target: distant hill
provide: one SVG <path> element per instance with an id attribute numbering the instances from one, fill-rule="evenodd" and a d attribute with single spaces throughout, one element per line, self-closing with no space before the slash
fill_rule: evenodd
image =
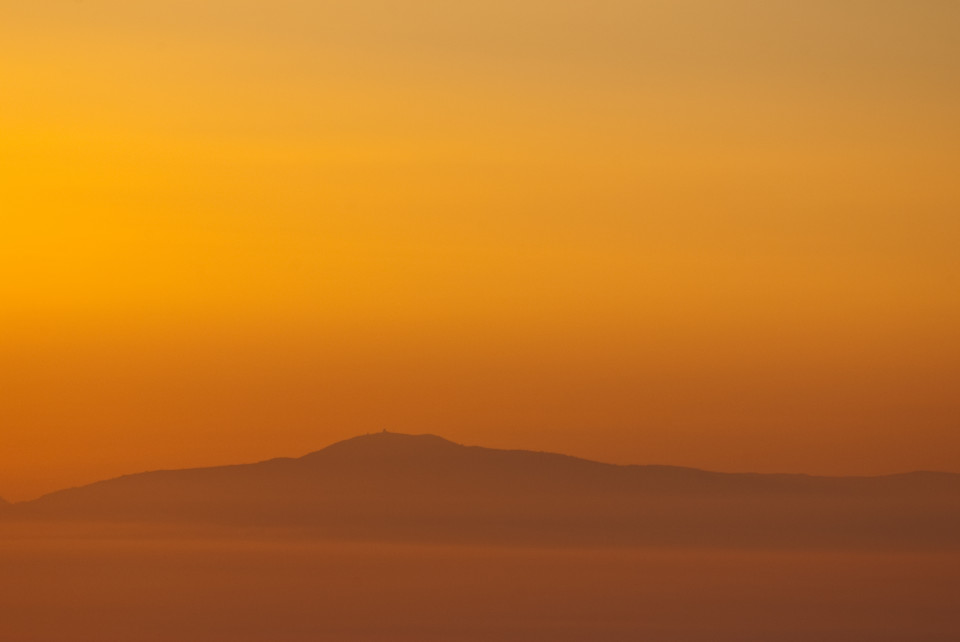
<path id="1" fill-rule="evenodd" d="M 7 513 L 23 519 L 211 525 L 239 528 L 293 528 L 319 537 L 440 542 L 522 543 L 534 545 L 856 547 L 960 549 L 960 475 L 924 472 L 876 477 L 818 477 L 802 475 L 729 474 L 666 466 L 623 466 L 599 463 L 557 454 L 461 446 L 436 436 L 381 433 L 355 437 L 297 459 L 275 459 L 254 464 L 136 474 L 53 493 L 31 502 L 16 504 Z"/>

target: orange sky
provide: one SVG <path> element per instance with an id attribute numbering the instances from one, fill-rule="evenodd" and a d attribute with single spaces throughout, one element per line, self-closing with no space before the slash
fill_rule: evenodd
<path id="1" fill-rule="evenodd" d="M 876 473 L 922 468 L 959 470 L 960 434 L 960 91 L 960 4 L 936 1 L 681 1 L 560 3 L 543 0 L 309 2 L 305 0 L 54 0 L 2 4 L 0 20 L 0 496 L 19 500 L 61 487 L 141 469 L 227 463 L 303 453 L 371 429 L 436 433 L 463 442 L 561 451 L 610 461 L 677 464 L 728 470 Z"/>

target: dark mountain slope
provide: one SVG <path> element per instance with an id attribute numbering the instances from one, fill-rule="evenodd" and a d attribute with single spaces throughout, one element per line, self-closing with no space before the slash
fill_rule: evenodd
<path id="1" fill-rule="evenodd" d="M 461 446 L 435 436 L 382 433 L 349 439 L 298 459 L 277 459 L 246 465 L 137 474 L 54 493 L 11 509 L 19 518 L 176 524 L 212 524 L 232 527 L 295 528 L 319 536 L 353 539 L 496 542 L 560 545 L 629 545 L 960 548 L 960 474 L 918 473 L 880 477 L 836 478 L 795 475 L 724 474 L 667 466 L 616 466 L 555 454 Z"/>

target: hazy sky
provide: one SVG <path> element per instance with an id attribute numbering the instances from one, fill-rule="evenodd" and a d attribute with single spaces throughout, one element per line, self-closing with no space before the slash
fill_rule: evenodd
<path id="1" fill-rule="evenodd" d="M 227 463 L 303 453 L 367 430 L 434 432 L 462 442 L 560 451 L 616 462 L 679 464 L 725 470 L 879 473 L 921 468 L 960 470 L 960 44 L 960 4 L 949 0 L 664 1 L 428 0 L 35 0 L 0 3 L 0 495 L 17 500 L 68 485 L 148 468 Z"/>

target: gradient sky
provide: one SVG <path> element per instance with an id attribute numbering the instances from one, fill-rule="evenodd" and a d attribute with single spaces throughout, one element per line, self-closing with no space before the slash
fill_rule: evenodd
<path id="1" fill-rule="evenodd" d="M 33 0 L 0 5 L 0 496 L 20 500 L 62 487 L 149 468 L 231 463 L 306 452 L 367 431 L 433 432 L 467 443 L 552 450 L 623 463 L 669 463 L 715 469 L 853 474 L 960 467 L 960 38 L 960 4 L 949 0 L 666 1 L 426 0 Z"/>

